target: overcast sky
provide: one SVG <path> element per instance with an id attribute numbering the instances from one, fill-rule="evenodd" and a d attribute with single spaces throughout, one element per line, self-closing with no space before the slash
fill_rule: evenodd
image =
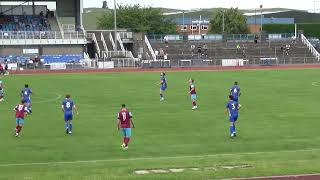
<path id="1" fill-rule="evenodd" d="M 201 8 L 224 7 L 238 7 L 242 9 L 246 9 L 250 8 L 251 9 L 259 7 L 261 3 L 265 8 L 274 8 L 278 7 L 285 8 L 301 9 L 306 10 L 314 10 L 314 4 L 316 5 L 316 9 L 320 9 L 320 0 L 261 0 L 195 0 L 137 0 L 117 0 L 117 4 L 134 4 L 138 3 L 142 5 L 158 7 L 163 7 L 177 9 L 187 9 Z M 103 0 L 84 0 L 84 7 L 101 7 Z M 107 0 L 109 7 L 113 5 L 113 0 Z"/>

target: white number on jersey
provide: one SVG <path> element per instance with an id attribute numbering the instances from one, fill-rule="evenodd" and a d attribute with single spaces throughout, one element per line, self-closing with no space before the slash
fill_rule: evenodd
<path id="1" fill-rule="evenodd" d="M 26 91 L 23 92 L 25 93 L 23 94 L 28 95 L 28 92 Z"/>
<path id="2" fill-rule="evenodd" d="M 232 106 L 232 110 L 236 109 L 236 108 L 235 104 L 231 104 Z"/>
<path id="3" fill-rule="evenodd" d="M 237 93 L 237 89 L 235 87 L 233 91 L 235 93 Z"/>
<path id="4" fill-rule="evenodd" d="M 24 105 L 18 105 L 18 110 L 21 111 L 23 110 Z"/>
<path id="5" fill-rule="evenodd" d="M 127 117 L 126 116 L 126 112 L 122 112 L 122 117 L 124 122 L 125 121 Z"/>
<path id="6" fill-rule="evenodd" d="M 70 102 L 67 102 L 66 104 L 66 108 L 70 108 L 71 106 Z"/>

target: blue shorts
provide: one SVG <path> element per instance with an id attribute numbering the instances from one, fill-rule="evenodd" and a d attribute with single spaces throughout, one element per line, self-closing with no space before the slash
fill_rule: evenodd
<path id="1" fill-rule="evenodd" d="M 122 128 L 122 132 L 124 137 L 131 137 L 131 128 Z"/>
<path id="2" fill-rule="evenodd" d="M 68 121 L 73 119 L 73 113 L 71 112 L 66 112 L 65 111 L 64 116 L 65 121 Z"/>
<path id="3" fill-rule="evenodd" d="M 236 102 L 238 102 L 238 97 L 233 97 L 233 100 Z"/>
<path id="4" fill-rule="evenodd" d="M 165 91 L 167 88 L 167 86 L 162 86 L 161 85 L 160 90 Z"/>
<path id="5" fill-rule="evenodd" d="M 23 118 L 16 118 L 16 124 L 23 125 L 25 122 Z"/>
<path id="6" fill-rule="evenodd" d="M 24 102 L 30 104 L 31 103 L 31 99 L 29 98 L 25 98 L 22 100 L 26 101 Z"/>
<path id="7" fill-rule="evenodd" d="M 229 118 L 230 122 L 236 122 L 238 118 L 238 115 L 230 115 Z"/>
<path id="8" fill-rule="evenodd" d="M 197 99 L 197 95 L 195 94 L 191 94 L 191 100 L 196 100 Z"/>

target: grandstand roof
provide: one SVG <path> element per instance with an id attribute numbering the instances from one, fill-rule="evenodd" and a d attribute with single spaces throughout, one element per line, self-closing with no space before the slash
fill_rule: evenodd
<path id="1" fill-rule="evenodd" d="M 17 0 L 19 1 L 15 0 L 5 0 L 1 2 L 24 2 L 29 1 L 27 0 L 19 0 L 21 1 Z M 32 0 L 36 2 L 46 2 L 46 1 L 50 2 L 54 2 L 57 0 Z M 31 0 L 29 0 L 31 2 L 33 1 Z"/>

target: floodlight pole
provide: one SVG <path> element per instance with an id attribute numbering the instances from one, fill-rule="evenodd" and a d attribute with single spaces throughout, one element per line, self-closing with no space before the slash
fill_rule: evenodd
<path id="1" fill-rule="evenodd" d="M 223 20 L 222 29 L 223 27 L 222 31 L 224 34 L 225 30 L 225 10 L 223 10 Z"/>
<path id="2" fill-rule="evenodd" d="M 114 0 L 114 27 L 115 41 L 115 51 L 117 51 L 117 46 L 118 40 L 117 36 L 118 38 L 117 33 L 117 15 L 116 8 L 117 10 L 116 0 Z"/>
<path id="3" fill-rule="evenodd" d="M 261 34 L 263 30 L 263 5 L 260 6 L 261 12 L 261 18 L 260 16 L 261 20 Z"/>

